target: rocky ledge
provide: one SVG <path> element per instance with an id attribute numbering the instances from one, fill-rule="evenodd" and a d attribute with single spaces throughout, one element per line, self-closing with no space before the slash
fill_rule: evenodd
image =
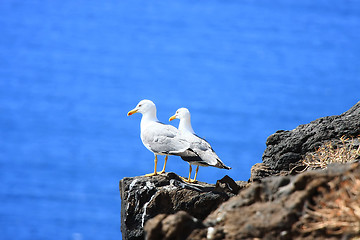
<path id="1" fill-rule="evenodd" d="M 192 240 L 203 239 L 252 239 L 256 238 L 269 239 L 322 239 L 339 238 L 339 236 L 353 236 L 360 233 L 351 230 L 341 229 L 344 220 L 349 216 L 345 213 L 336 221 L 336 213 L 330 214 L 331 211 L 339 212 L 342 205 L 337 203 L 343 195 L 337 193 L 341 185 L 348 184 L 348 189 L 356 188 L 360 190 L 360 167 L 359 163 L 332 166 L 325 170 L 317 170 L 305 172 L 296 176 L 286 176 L 270 177 L 259 183 L 254 183 L 226 202 L 222 204 L 202 222 L 202 228 L 195 229 L 187 238 Z M 347 200 L 352 201 L 353 208 L 347 211 L 356 211 L 358 205 L 360 193 L 358 193 Z M 318 203 L 325 211 L 324 216 L 319 216 L 316 211 Z M 358 211 L 353 220 L 349 220 L 348 224 L 356 224 L 356 218 L 360 216 Z M 321 198 L 329 199 L 333 201 L 324 203 Z M 327 197 L 331 194 L 335 197 Z M 157 220 L 153 219 L 148 222 Z"/>
<path id="2" fill-rule="evenodd" d="M 191 233 L 191 230 L 197 227 L 201 227 L 201 221 L 203 220 L 222 203 L 226 201 L 231 197 L 235 196 L 246 184 L 245 182 L 234 182 L 230 177 L 226 176 L 214 185 L 201 182 L 194 184 L 189 184 L 184 182 L 174 173 L 170 173 L 172 172 L 152 177 L 146 177 L 142 176 L 122 179 L 119 186 L 121 195 L 121 230 L 123 235 L 123 239 L 144 239 L 144 227 L 146 222 L 149 235 L 160 236 L 152 228 L 156 229 L 161 228 L 158 223 L 151 225 L 148 221 L 156 216 L 156 219 L 164 220 L 166 215 L 177 213 L 181 214 L 186 212 L 190 214 L 181 215 L 181 224 L 186 223 L 186 227 L 181 227 L 184 229 L 173 229 L 177 224 L 178 219 L 167 219 L 167 225 L 171 225 L 172 227 L 167 234 L 170 238 L 174 236 L 182 236 L 178 239 L 184 239 L 184 237 Z M 149 239 L 161 239 L 163 238 L 151 238 Z"/>
<path id="3" fill-rule="evenodd" d="M 308 152 L 313 152 L 325 143 L 330 141 L 335 145 L 340 142 L 341 137 L 357 137 L 360 133 L 360 101 L 350 109 L 341 115 L 323 117 L 311 122 L 308 124 L 301 125 L 293 130 L 289 131 L 280 130 L 268 137 L 265 150 L 262 157 L 263 163 L 256 164 L 253 169 L 252 176 L 252 180 L 259 180 L 263 177 L 277 175 L 286 175 L 291 174 L 295 171 L 301 169 L 301 161 Z"/>
<path id="4" fill-rule="evenodd" d="M 360 236 L 360 176 L 359 151 L 354 161 L 343 164 L 330 164 L 326 169 L 304 171 L 303 160 L 306 154 L 313 152 L 320 146 L 329 141 L 336 146 L 342 136 L 357 137 L 360 133 L 360 102 L 344 114 L 318 119 L 306 125 L 302 125 L 291 131 L 279 131 L 269 137 L 263 157 L 263 162 L 254 165 L 249 182 L 237 182 L 226 176 L 214 185 L 200 182 L 193 184 L 184 183 L 175 173 L 168 173 L 152 177 L 141 177 L 125 178 L 120 181 L 121 207 L 121 227 L 123 239 L 250 239 L 258 238 L 271 239 L 350 239 Z M 360 149 L 358 140 L 352 147 Z"/>

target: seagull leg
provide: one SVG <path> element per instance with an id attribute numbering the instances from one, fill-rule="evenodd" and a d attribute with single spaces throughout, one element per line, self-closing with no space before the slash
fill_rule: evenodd
<path id="1" fill-rule="evenodd" d="M 157 160 L 157 155 L 155 154 L 154 164 L 155 164 L 154 168 L 154 172 L 152 173 L 144 175 L 148 177 L 157 175 L 157 164 L 158 158 Z"/>
<path id="2" fill-rule="evenodd" d="M 168 154 L 167 156 L 166 154 L 165 159 L 164 165 L 162 171 L 158 172 L 158 174 L 161 174 L 165 172 L 165 168 L 167 163 L 168 158 Z"/>
<path id="3" fill-rule="evenodd" d="M 196 182 L 196 180 L 199 168 L 199 165 L 197 165 L 196 172 L 195 171 L 195 176 L 192 182 Z"/>
<path id="4" fill-rule="evenodd" d="M 190 163 L 189 164 L 189 174 L 188 181 L 186 181 L 190 183 L 191 181 L 191 177 L 192 167 Z"/>
<path id="5" fill-rule="evenodd" d="M 189 183 L 193 182 L 191 180 L 191 174 L 192 168 L 190 162 L 189 164 L 189 177 L 187 178 L 181 177 L 179 176 L 181 179 L 182 180 L 185 182 Z"/>
<path id="6" fill-rule="evenodd" d="M 192 167 L 190 163 L 189 164 L 189 176 L 190 177 L 186 178 L 179 176 L 179 177 L 185 182 L 191 183 L 191 177 Z"/>

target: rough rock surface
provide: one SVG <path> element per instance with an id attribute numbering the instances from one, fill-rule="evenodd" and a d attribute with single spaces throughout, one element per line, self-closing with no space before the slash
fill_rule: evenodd
<path id="1" fill-rule="evenodd" d="M 170 239 L 176 239 L 180 240 L 184 239 L 195 229 L 204 227 L 201 222 L 197 219 L 191 216 L 185 211 L 180 211 L 172 215 L 160 214 L 153 218 L 147 221 L 145 227 L 146 235 L 146 239 L 163 239 L 161 240 Z"/>
<path id="2" fill-rule="evenodd" d="M 239 195 L 236 196 L 219 206 L 219 208 L 208 216 L 203 222 L 204 227 L 194 230 L 188 238 L 193 240 L 202 239 L 252 239 L 256 238 L 267 239 L 325 239 L 338 238 L 339 235 L 328 234 L 322 231 L 302 232 L 302 224 L 299 224 L 299 219 L 304 213 L 304 208 L 312 202 L 314 197 L 318 195 L 321 188 L 327 188 L 334 183 L 336 179 L 360 181 L 360 163 L 352 163 L 351 164 L 337 165 L 331 166 L 325 170 L 316 170 L 310 171 L 294 176 L 281 176 L 266 178 L 260 183 L 252 183 L 250 187 L 241 191 Z"/>
<path id="3" fill-rule="evenodd" d="M 301 161 L 306 153 L 315 151 L 321 145 L 328 141 L 338 142 L 342 136 L 353 137 L 360 135 L 360 101 L 350 109 L 341 115 L 320 118 L 308 124 L 298 126 L 298 127 L 290 131 L 278 131 L 270 136 L 268 138 L 266 142 L 267 147 L 264 152 L 263 157 L 263 162 L 271 171 L 266 173 L 268 169 L 259 169 L 263 172 L 262 177 L 266 175 L 281 175 L 281 171 L 289 171 L 299 165 L 299 161 Z M 254 176 L 256 176 L 257 172 L 254 172 Z M 254 177 L 255 180 L 259 178 Z"/>
<path id="4" fill-rule="evenodd" d="M 148 219 L 152 218 L 159 214 L 172 214 L 181 211 L 191 214 L 191 216 L 181 215 L 182 219 L 195 219 L 203 220 L 223 202 L 238 193 L 241 187 L 227 176 L 220 180 L 214 185 L 199 182 L 195 184 L 190 184 L 183 182 L 175 173 L 168 173 L 151 177 L 146 177 L 142 176 L 122 179 L 119 184 L 121 199 L 121 228 L 123 239 L 144 239 L 144 226 Z M 173 236 L 179 230 L 174 230 L 174 233 L 169 233 L 181 220 L 169 218 L 165 219 L 165 215 L 161 215 L 156 218 L 164 221 L 160 224 L 152 222 L 154 227 L 167 233 L 164 236 Z M 149 229 L 153 236 L 157 236 L 163 234 Z"/>
<path id="5" fill-rule="evenodd" d="M 356 162 L 339 165 L 330 165 L 326 170 L 314 170 L 302 172 L 304 168 L 301 162 L 306 154 L 315 150 L 320 146 L 329 141 L 337 144 L 342 136 L 353 137 L 360 135 L 360 102 L 341 115 L 321 118 L 305 125 L 301 125 L 291 131 L 279 131 L 269 137 L 266 142 L 267 146 L 263 156 L 263 163 L 255 164 L 251 170 L 250 183 L 236 182 L 226 176 L 214 185 L 204 183 L 190 184 L 184 183 L 174 172 L 152 177 L 143 177 L 125 178 L 119 182 L 122 202 L 121 221 L 121 227 L 123 239 L 217 239 L 352 239 L 352 237 L 360 237 L 359 213 L 360 197 L 360 162 Z M 340 224 L 346 224 L 349 219 L 347 215 L 351 215 L 355 221 L 349 225 L 343 228 L 336 225 L 332 216 L 341 217 Z M 319 209 L 324 210 L 326 216 L 331 213 L 329 220 L 332 229 L 319 218 Z M 325 208 L 328 203 L 331 208 Z"/>

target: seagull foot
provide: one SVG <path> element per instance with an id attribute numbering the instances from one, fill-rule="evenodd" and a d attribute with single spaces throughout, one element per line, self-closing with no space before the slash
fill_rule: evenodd
<path id="1" fill-rule="evenodd" d="M 185 181 L 183 182 L 191 183 L 195 183 L 198 181 L 190 179 L 179 176 L 181 180 Z"/>
<path id="2" fill-rule="evenodd" d="M 189 182 L 188 179 L 189 178 L 186 178 L 179 176 L 180 179 L 185 182 Z"/>
<path id="3" fill-rule="evenodd" d="M 165 170 L 161 170 L 163 171 L 157 172 L 157 174 L 161 174 L 165 173 Z"/>
<path id="4" fill-rule="evenodd" d="M 149 177 L 154 176 L 158 174 L 157 172 L 153 172 L 153 173 L 146 174 L 143 176 Z"/>
<path id="5" fill-rule="evenodd" d="M 196 180 L 191 179 L 186 182 L 190 183 L 196 183 L 198 181 Z"/>

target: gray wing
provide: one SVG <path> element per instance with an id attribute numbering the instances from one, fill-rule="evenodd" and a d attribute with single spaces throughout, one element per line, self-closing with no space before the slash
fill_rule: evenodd
<path id="1" fill-rule="evenodd" d="M 145 146 L 154 153 L 174 155 L 179 155 L 182 153 L 186 152 L 189 147 L 190 147 L 190 143 L 184 139 L 180 138 L 179 132 L 176 128 L 170 125 L 166 125 L 159 122 L 155 122 L 144 129 L 141 134 L 141 138 Z"/>
<path id="2" fill-rule="evenodd" d="M 201 160 L 200 164 L 217 167 L 219 168 L 230 169 L 230 167 L 226 166 L 220 159 L 212 148 L 210 144 L 204 139 L 194 134 L 192 138 L 191 149 L 198 155 Z"/>

